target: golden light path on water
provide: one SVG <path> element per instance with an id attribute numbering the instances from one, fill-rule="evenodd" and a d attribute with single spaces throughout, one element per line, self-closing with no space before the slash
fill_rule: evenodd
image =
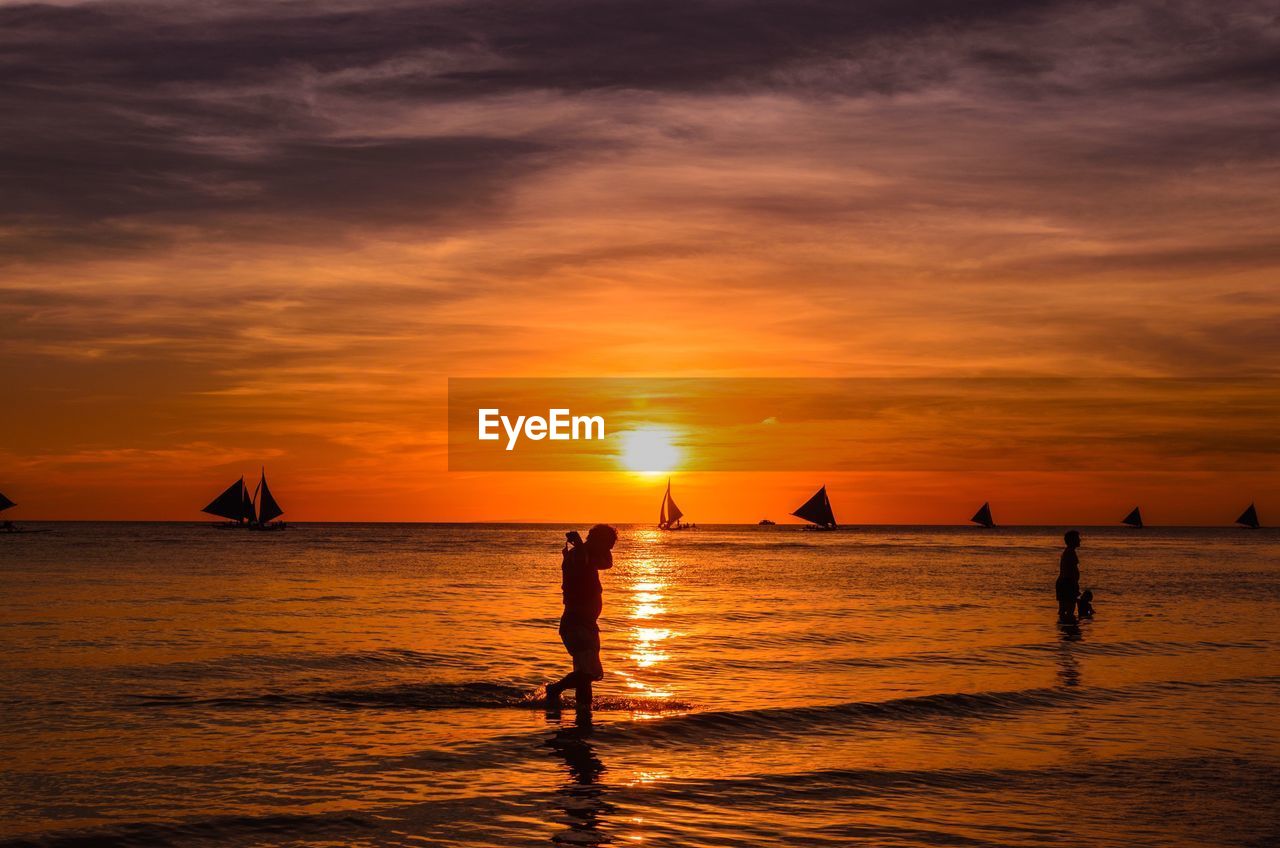
<path id="1" fill-rule="evenodd" d="M 632 562 L 633 568 L 627 588 L 627 617 L 630 623 L 628 634 L 628 658 L 634 663 L 619 672 L 627 687 L 638 697 L 649 699 L 668 699 L 675 694 L 671 688 L 653 684 L 652 679 L 657 666 L 671 659 L 665 644 L 676 635 L 670 628 L 655 625 L 654 620 L 659 619 L 668 612 L 664 601 L 667 584 L 660 565 L 651 551 L 660 541 L 660 531 L 646 530 L 634 533 L 633 542 L 646 550 Z M 649 717 L 641 711 L 636 717 Z"/>

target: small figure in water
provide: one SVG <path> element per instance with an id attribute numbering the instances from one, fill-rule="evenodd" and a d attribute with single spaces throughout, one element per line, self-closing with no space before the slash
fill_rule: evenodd
<path id="1" fill-rule="evenodd" d="M 1079 589 L 1080 574 L 1079 567 L 1079 559 L 1076 551 L 1081 545 L 1080 533 L 1074 529 L 1064 534 L 1065 547 L 1060 557 L 1060 571 L 1055 586 L 1055 591 L 1058 603 L 1059 618 L 1063 620 L 1073 620 Z"/>
<path id="2" fill-rule="evenodd" d="M 1093 594 L 1091 590 L 1086 589 L 1080 596 L 1077 602 L 1077 615 L 1081 618 L 1092 618 L 1094 614 L 1094 609 L 1092 604 Z"/>
<path id="3" fill-rule="evenodd" d="M 573 660 L 573 671 L 558 681 L 547 686 L 547 707 L 553 709 L 558 706 L 561 694 L 570 687 L 575 688 L 575 703 L 578 710 L 590 710 L 592 695 L 592 683 L 604 678 L 600 655 L 600 638 L 597 620 L 602 610 L 602 588 L 598 572 L 612 568 L 612 550 L 617 540 L 617 529 L 605 524 L 598 524 L 591 529 L 585 542 L 575 530 L 566 534 L 567 541 L 562 553 L 562 587 L 564 610 L 558 630 L 563 643 Z"/>

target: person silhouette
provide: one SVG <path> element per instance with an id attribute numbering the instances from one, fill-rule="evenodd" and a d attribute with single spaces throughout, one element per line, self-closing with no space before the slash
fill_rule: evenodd
<path id="1" fill-rule="evenodd" d="M 1080 574 L 1079 567 L 1079 560 L 1076 550 L 1081 546 L 1081 537 L 1079 531 L 1071 530 L 1064 534 L 1065 547 L 1060 558 L 1060 570 L 1055 585 L 1055 592 L 1058 604 L 1059 618 L 1064 621 L 1076 619 L 1074 614 L 1079 591 Z"/>
<path id="2" fill-rule="evenodd" d="M 602 610 L 602 587 L 598 572 L 612 568 L 612 550 L 618 538 L 617 530 L 608 524 L 598 524 L 590 530 L 584 543 L 576 531 L 566 534 L 566 543 L 562 553 L 562 590 L 564 610 L 559 625 L 560 637 L 573 662 L 573 670 L 559 681 L 546 685 L 547 707 L 552 710 L 558 707 L 562 693 L 571 686 L 575 689 L 575 705 L 578 710 L 590 710 L 592 697 L 592 683 L 604 678 L 600 655 L 600 636 L 597 620 Z"/>

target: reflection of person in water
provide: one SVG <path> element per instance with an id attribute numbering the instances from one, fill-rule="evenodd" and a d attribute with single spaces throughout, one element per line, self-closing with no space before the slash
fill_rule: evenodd
<path id="1" fill-rule="evenodd" d="M 562 557 L 562 586 L 564 610 L 560 622 L 559 631 L 563 644 L 573 660 L 573 672 L 546 687 L 548 708 L 556 708 L 564 689 L 575 688 L 575 703 L 578 710 L 591 709 L 592 683 L 604 678 L 600 655 L 600 636 L 597 620 L 602 610 L 602 588 L 598 572 L 612 568 L 612 550 L 617 540 L 617 530 L 605 523 L 592 527 L 584 543 L 576 531 L 569 533 Z"/>
<path id="2" fill-rule="evenodd" d="M 598 845 L 610 842 L 609 837 L 599 831 L 601 815 L 614 809 L 604 799 L 606 788 L 599 778 L 607 769 L 596 755 L 589 740 L 592 732 L 590 715 L 580 713 L 576 726 L 558 729 L 546 744 L 562 758 L 568 770 L 569 779 L 559 793 L 559 805 L 566 815 L 559 821 L 568 828 L 553 835 L 552 842 L 579 845 Z"/>
<path id="3" fill-rule="evenodd" d="M 1063 620 L 1073 620 L 1079 589 L 1080 576 L 1078 555 L 1076 551 L 1081 545 L 1080 533 L 1074 529 L 1064 534 L 1065 547 L 1060 558 L 1060 571 L 1055 586 L 1055 593 L 1057 598 L 1059 618 Z"/>

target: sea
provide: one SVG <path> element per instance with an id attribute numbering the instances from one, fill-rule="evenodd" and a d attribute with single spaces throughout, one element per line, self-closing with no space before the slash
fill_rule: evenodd
<path id="1" fill-rule="evenodd" d="M 569 670 L 557 633 L 561 546 L 571 525 L 292 524 L 284 533 L 248 533 L 192 523 L 50 523 L 0 540 L 0 846 L 718 846 L 1280 846 L 1280 531 L 1231 529 L 1082 528 L 1082 585 L 1095 591 L 1095 617 L 1075 623 L 1058 622 L 1053 588 L 1064 527 L 852 527 L 821 534 L 790 526 L 705 526 L 677 533 L 623 525 L 612 570 L 604 573 L 603 667 L 592 712 L 547 712 L 540 687 Z"/>

